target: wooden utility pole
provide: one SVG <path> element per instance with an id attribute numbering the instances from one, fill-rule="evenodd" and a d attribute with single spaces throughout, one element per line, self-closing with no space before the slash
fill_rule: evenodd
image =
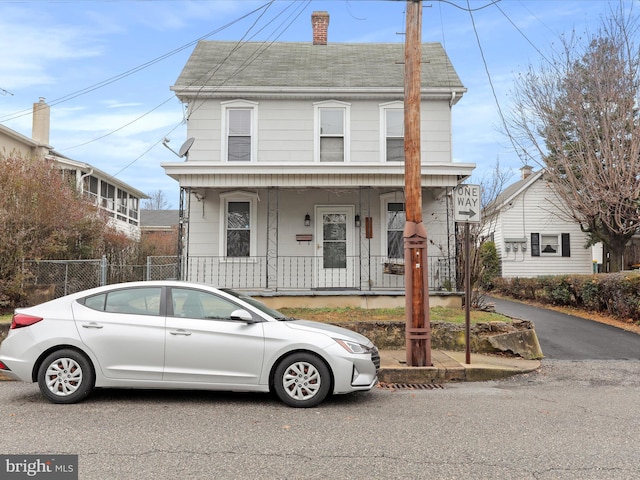
<path id="1" fill-rule="evenodd" d="M 422 4 L 421 0 L 407 0 L 404 82 L 405 86 L 404 111 L 404 122 L 405 182 L 406 222 L 404 230 L 406 314 L 406 357 L 408 366 L 431 366 L 431 339 L 429 311 L 427 248 L 427 232 L 422 220 L 420 112 L 421 100 L 421 46 Z"/>

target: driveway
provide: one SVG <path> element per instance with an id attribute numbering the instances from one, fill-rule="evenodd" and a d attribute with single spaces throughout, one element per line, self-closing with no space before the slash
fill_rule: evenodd
<path id="1" fill-rule="evenodd" d="M 497 312 L 510 317 L 529 320 L 534 323 L 537 336 L 545 358 L 568 360 L 600 360 L 640 359 L 640 335 L 605 324 L 558 312 L 511 301 L 489 297 L 488 301 L 494 303 Z"/>

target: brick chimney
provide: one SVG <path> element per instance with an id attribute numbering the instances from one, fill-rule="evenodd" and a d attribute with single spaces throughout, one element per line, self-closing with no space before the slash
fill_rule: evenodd
<path id="1" fill-rule="evenodd" d="M 329 20 L 329 16 L 328 12 L 324 11 L 316 11 L 312 13 L 311 20 L 312 25 L 313 29 L 313 45 L 327 45 L 327 39 Z"/>
<path id="2" fill-rule="evenodd" d="M 523 180 L 529 177 L 533 172 L 533 167 L 532 167 L 528 165 L 524 165 L 524 166 L 520 168 L 521 174 L 521 179 Z"/>
<path id="3" fill-rule="evenodd" d="M 45 102 L 45 98 L 40 97 L 39 102 L 33 104 L 32 139 L 37 142 L 43 145 L 49 145 L 50 125 L 50 107 Z"/>

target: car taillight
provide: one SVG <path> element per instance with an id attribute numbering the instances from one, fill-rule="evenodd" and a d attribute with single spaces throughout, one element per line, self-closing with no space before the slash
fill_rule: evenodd
<path id="1" fill-rule="evenodd" d="M 10 329 L 15 329 L 29 326 L 34 324 L 44 319 L 43 318 L 24 314 L 15 314 L 14 313 Z"/>
<path id="2" fill-rule="evenodd" d="M 11 371 L 9 367 L 1 361 L 0 362 L 0 370 Z"/>

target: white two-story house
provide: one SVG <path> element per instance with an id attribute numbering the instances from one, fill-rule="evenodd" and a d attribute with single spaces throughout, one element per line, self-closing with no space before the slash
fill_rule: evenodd
<path id="1" fill-rule="evenodd" d="M 372 296 L 386 292 L 404 293 L 403 258 L 403 230 L 405 222 L 404 169 L 404 43 L 339 44 L 327 42 L 329 15 L 325 12 L 312 13 L 313 42 L 271 43 L 200 41 L 172 89 L 187 108 L 188 140 L 182 152 L 186 160 L 162 164 L 167 174 L 179 182 L 183 200 L 183 279 L 260 292 L 294 292 L 319 295 L 340 291 Z M 454 187 L 472 174 L 473 164 L 452 162 L 451 111 L 466 91 L 440 43 L 426 43 L 422 45 L 421 170 L 423 217 L 428 232 L 429 288 L 433 291 L 451 289 L 455 284 L 455 241 L 451 194 Z"/>

